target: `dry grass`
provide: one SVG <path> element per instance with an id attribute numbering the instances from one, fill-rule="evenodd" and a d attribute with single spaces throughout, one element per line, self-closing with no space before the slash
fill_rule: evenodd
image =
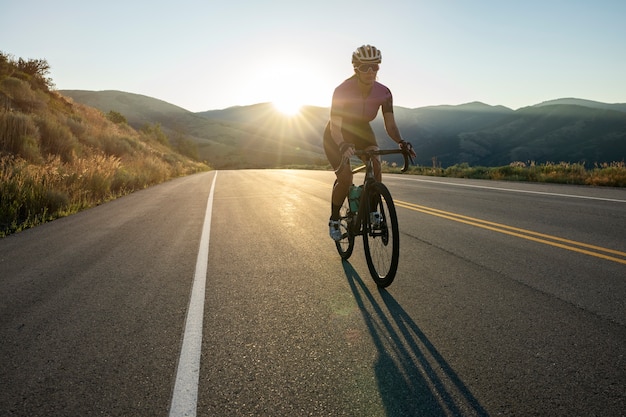
<path id="1" fill-rule="evenodd" d="M 140 189 L 177 177 L 209 169 L 206 165 L 179 154 L 169 146 L 169 141 L 157 124 L 138 132 L 119 119 L 116 123 L 94 108 L 77 104 L 53 91 L 44 88 L 46 79 L 40 74 L 21 74 L 7 57 L 0 53 L 0 96 L 2 104 L 0 108 L 0 237 L 8 235 L 59 217 L 68 215 Z"/>

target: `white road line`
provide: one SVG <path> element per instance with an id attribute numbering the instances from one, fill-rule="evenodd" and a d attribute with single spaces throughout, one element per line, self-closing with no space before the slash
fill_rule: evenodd
<path id="1" fill-rule="evenodd" d="M 214 176 L 209 195 L 204 220 L 192 289 L 186 320 L 181 351 L 169 414 L 169 417 L 196 416 L 202 339 L 203 318 L 208 259 L 210 232 L 213 200 L 217 171 Z"/>
<path id="2" fill-rule="evenodd" d="M 565 194 L 545 192 L 525 190 L 520 190 L 507 188 L 493 187 L 469 184 L 465 184 L 431 180 L 411 178 L 404 177 L 403 180 L 423 182 L 456 186 L 461 187 L 477 188 L 518 193 L 522 193 L 544 195 L 563 197 L 584 199 L 606 201 L 624 203 L 626 203 L 626 200 L 586 196 L 582 196 L 570 194 Z"/>

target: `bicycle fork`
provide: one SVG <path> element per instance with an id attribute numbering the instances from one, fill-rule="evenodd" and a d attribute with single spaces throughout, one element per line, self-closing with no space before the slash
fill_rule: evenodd
<path id="1" fill-rule="evenodd" d="M 369 233 L 373 235 L 374 231 L 380 230 L 384 220 L 384 216 L 378 209 L 382 207 L 376 202 L 376 197 L 371 195 L 370 188 L 374 182 L 373 177 L 368 181 L 366 181 L 360 199 L 358 213 L 353 213 L 351 226 L 354 235 Z"/>

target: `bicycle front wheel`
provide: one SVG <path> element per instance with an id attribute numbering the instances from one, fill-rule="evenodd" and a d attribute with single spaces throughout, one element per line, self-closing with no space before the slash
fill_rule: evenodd
<path id="1" fill-rule="evenodd" d="M 368 194 L 365 201 L 368 206 L 365 219 L 366 225 L 363 236 L 366 261 L 371 275 L 378 286 L 382 288 L 389 286 L 394 280 L 398 266 L 399 258 L 399 231 L 396 210 L 390 192 L 383 183 L 374 183 L 368 189 Z"/>

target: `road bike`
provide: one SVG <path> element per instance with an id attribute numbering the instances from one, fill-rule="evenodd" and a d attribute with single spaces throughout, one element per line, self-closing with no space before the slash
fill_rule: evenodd
<path id="1" fill-rule="evenodd" d="M 335 242 L 337 250 L 343 260 L 349 259 L 353 252 L 356 236 L 362 235 L 364 247 L 365 256 L 370 273 L 377 286 L 383 288 L 389 286 L 393 281 L 397 271 L 399 259 L 399 232 L 397 216 L 395 206 L 388 188 L 381 182 L 375 180 L 372 159 L 377 156 L 402 153 L 404 160 L 404 165 L 401 172 L 406 172 L 409 165 L 410 156 L 409 149 L 396 149 L 392 150 L 365 150 L 355 151 L 355 155 L 360 157 L 364 160 L 365 164 L 352 170 L 353 174 L 365 170 L 364 184 L 357 186 L 352 184 L 349 193 L 340 210 L 340 229 L 342 233 L 341 239 Z M 345 160 L 344 164 L 351 168 L 349 160 Z"/>

